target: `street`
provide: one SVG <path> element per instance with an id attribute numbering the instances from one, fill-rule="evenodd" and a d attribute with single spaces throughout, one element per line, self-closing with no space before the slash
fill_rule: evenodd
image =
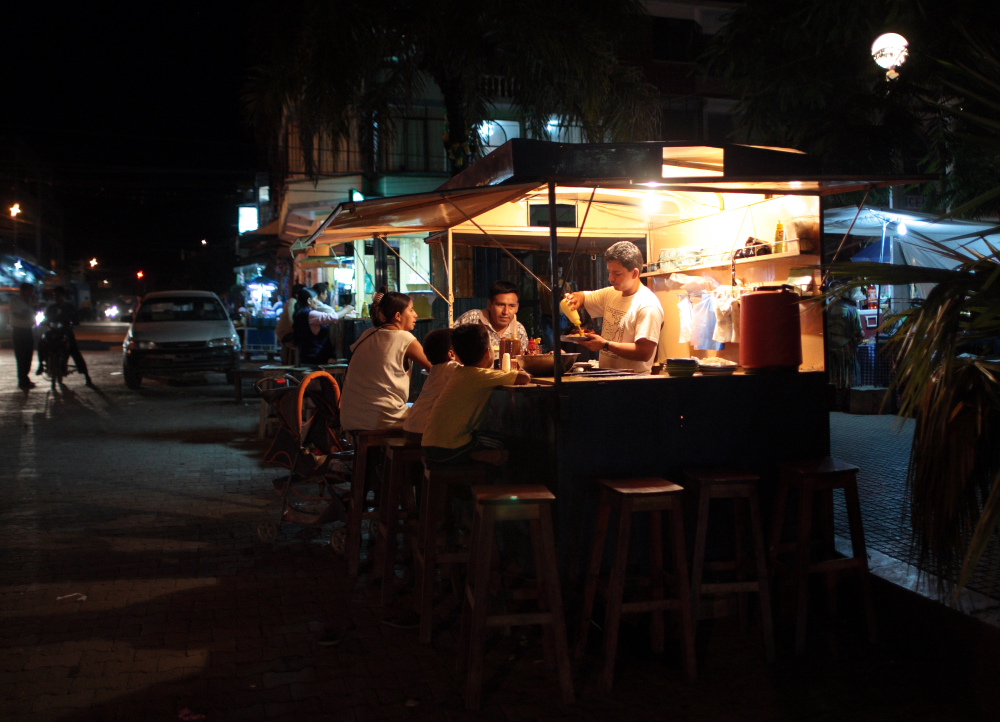
<path id="1" fill-rule="evenodd" d="M 286 525 L 275 545 L 263 545 L 255 535 L 259 520 L 278 517 L 278 501 L 270 481 L 281 472 L 262 463 L 263 445 L 256 438 L 259 403 L 251 391 L 239 406 L 221 374 L 176 384 L 152 380 L 135 393 L 126 389 L 120 375 L 120 351 L 85 351 L 97 389 L 89 389 L 73 374 L 62 391 L 41 386 L 25 395 L 16 389 L 12 351 L 0 350 L 0 436 L 5 458 L 0 483 L 0 718 L 32 720 L 221 720 L 519 720 L 690 719 L 697 720 L 864 719 L 976 719 L 964 677 L 890 643 L 868 649 L 855 633 L 835 624 L 837 644 L 801 661 L 789 656 L 786 625 L 779 620 L 780 661 L 765 665 L 756 627 L 743 634 L 732 617 L 702 624 L 698 682 L 685 682 L 672 644 L 663 658 L 649 654 L 642 626 L 625 629 L 618 683 L 609 698 L 595 698 L 588 682 L 595 662 L 585 658 L 577 675 L 578 703 L 560 705 L 549 671 L 539 666 L 537 637 L 500 636 L 486 664 L 491 676 L 481 716 L 469 716 L 462 707 L 461 680 L 454 674 L 457 634 L 454 602 L 442 603 L 442 622 L 432 645 L 420 645 L 414 632 L 379 624 L 387 611 L 378 606 L 378 588 L 363 575 L 356 583 L 347 577 L 345 561 L 325 543 L 330 533 Z M 331 648 L 317 644 L 324 629 L 346 630 L 346 639 Z"/>

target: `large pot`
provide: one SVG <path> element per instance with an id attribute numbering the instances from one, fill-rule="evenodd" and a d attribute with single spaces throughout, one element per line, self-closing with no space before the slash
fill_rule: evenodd
<path id="1" fill-rule="evenodd" d="M 779 371 L 796 371 L 802 362 L 801 332 L 799 304 L 799 295 L 789 286 L 762 287 L 756 291 L 744 294 L 741 299 L 740 318 L 740 364 L 747 373 Z"/>
<path id="2" fill-rule="evenodd" d="M 516 357 L 522 369 L 534 376 L 554 376 L 554 354 L 546 354 L 544 355 L 520 355 Z M 569 370 L 580 354 L 578 353 L 561 353 L 562 370 L 564 372 Z"/>

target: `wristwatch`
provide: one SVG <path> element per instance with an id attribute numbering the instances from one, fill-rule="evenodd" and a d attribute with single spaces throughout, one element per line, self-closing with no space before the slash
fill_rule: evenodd
<path id="1" fill-rule="evenodd" d="M 609 351 L 610 343 L 609 341 L 605 340 L 605 342 L 603 346 L 603 351 Z"/>

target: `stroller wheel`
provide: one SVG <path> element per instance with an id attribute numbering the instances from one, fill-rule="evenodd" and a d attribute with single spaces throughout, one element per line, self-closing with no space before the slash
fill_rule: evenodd
<path id="1" fill-rule="evenodd" d="M 334 552 L 341 555 L 345 555 L 346 539 L 346 526 L 335 526 L 331 534 L 330 545 Z"/>
<path id="2" fill-rule="evenodd" d="M 260 521 L 257 527 L 257 534 L 260 540 L 265 543 L 271 543 L 275 541 L 278 535 L 279 529 L 278 523 L 270 520 Z"/>

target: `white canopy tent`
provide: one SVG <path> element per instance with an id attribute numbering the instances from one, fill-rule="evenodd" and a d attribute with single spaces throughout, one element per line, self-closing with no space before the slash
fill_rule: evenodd
<path id="1" fill-rule="evenodd" d="M 974 221 L 943 219 L 934 215 L 896 209 L 865 206 L 860 211 L 854 207 L 828 208 L 823 212 L 824 232 L 830 234 L 843 234 L 849 231 L 850 235 L 885 238 L 884 261 L 929 267 L 954 267 L 954 261 L 938 253 L 930 241 L 942 244 L 952 250 L 972 258 L 977 254 L 992 255 L 989 244 L 1000 249 L 1000 224 L 986 221 Z"/>
<path id="2" fill-rule="evenodd" d="M 823 214 L 824 230 L 827 234 L 869 237 L 880 239 L 852 256 L 850 260 L 880 262 L 928 268 L 955 268 L 958 264 L 954 258 L 943 253 L 935 244 L 972 259 L 978 255 L 989 256 L 995 252 L 989 247 L 1000 248 L 1000 225 L 986 221 L 975 221 L 943 219 L 935 215 L 897 209 L 865 206 L 860 209 L 852 207 L 826 209 Z M 890 296 L 895 300 L 908 302 L 914 295 L 925 298 L 934 285 L 929 283 L 912 284 L 907 296 L 901 296 L 900 286 L 894 286 Z"/>

